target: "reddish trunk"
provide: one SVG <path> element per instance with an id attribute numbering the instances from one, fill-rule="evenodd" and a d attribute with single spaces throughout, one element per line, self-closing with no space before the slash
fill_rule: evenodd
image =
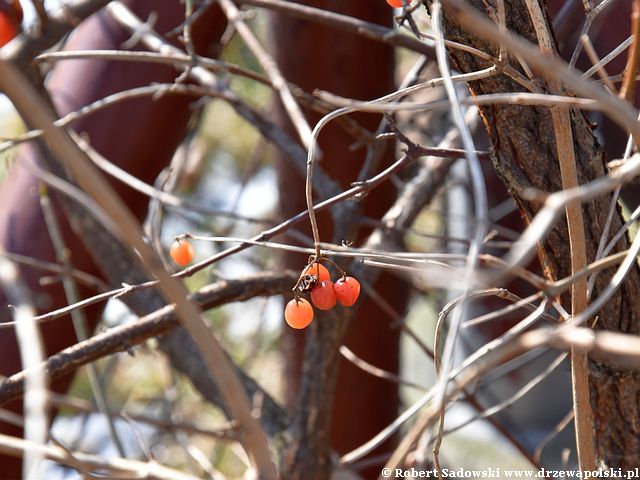
<path id="1" fill-rule="evenodd" d="M 154 101 L 149 98 L 130 100 L 119 103 L 75 123 L 73 128 L 87 136 L 98 151 L 128 172 L 145 182 L 152 183 L 161 169 L 165 167 L 182 138 L 190 113 L 188 108 L 193 98 L 166 96 Z M 154 64 L 85 60 L 74 60 L 58 63 L 47 85 L 56 108 L 61 115 L 115 92 L 155 82 L 172 82 L 178 74 L 173 68 Z M 39 181 L 20 165 L 25 162 L 40 162 L 36 148 L 25 147 L 21 149 L 0 193 L 0 241 L 4 250 L 55 262 L 55 254 L 47 233 L 39 204 L 38 191 Z M 104 11 L 86 21 L 74 31 L 65 49 L 120 49 L 129 36 Z M 151 0 L 131 0 L 126 2 L 141 18 L 147 18 L 154 9 L 159 15 L 155 27 L 161 33 L 170 31 L 184 18 L 184 8 L 179 1 L 157 3 Z M 38 283 L 43 271 L 28 267 L 21 267 L 22 273 L 33 293 L 40 312 L 63 307 L 67 302 L 60 282 L 44 287 Z M 57 208 L 66 244 L 71 252 L 71 260 L 75 268 L 100 276 L 82 239 L 75 235 L 61 210 Z M 76 338 L 69 316 L 41 326 L 47 353 L 51 354 L 76 342 Z M 20 370 L 19 352 L 12 329 L 0 330 L 0 374 L 9 375 Z M 211 9 L 197 24 L 194 33 L 195 45 L 202 47 L 216 40 L 224 27 L 223 19 L 216 10 Z M 115 189 L 140 219 L 144 217 L 147 207 L 147 198 L 114 180 Z M 4 478 L 19 478 L 20 462 L 12 458 L 0 457 Z M 85 311 L 92 326 L 99 320 L 102 308 L 98 306 Z M 1 433 L 22 434 L 18 429 L 2 425 Z M 71 378 L 53 385 L 56 390 L 66 389 Z M 4 307 L 0 314 L 3 321 L 10 320 L 10 311 Z M 21 402 L 15 402 L 14 408 L 21 411 Z M 81 293 L 90 293 L 86 288 Z"/>
<path id="2" fill-rule="evenodd" d="M 273 15 L 272 26 L 276 49 L 276 59 L 286 78 L 308 91 L 318 88 L 359 99 L 372 99 L 394 90 L 394 57 L 391 48 L 328 28 L 283 15 Z M 346 361 L 340 359 L 331 422 L 331 446 L 341 454 L 363 443 L 394 419 L 398 408 L 398 392 L 396 386 L 367 374 Z M 356 316 L 353 320 L 345 342 L 357 355 L 386 370 L 397 371 L 399 331 L 390 328 L 390 318 L 370 299 L 364 299 Z M 348 150 L 355 140 L 334 124 L 330 124 L 319 137 L 323 158 L 318 164 L 344 188 L 356 180 L 366 152 L 362 149 L 355 151 Z M 293 172 L 287 159 L 282 157 L 277 160 L 282 215 L 286 217 L 304 209 L 304 178 Z M 383 25 L 391 25 L 391 11 L 384 2 L 345 1 L 340 3 L 316 0 L 301 3 L 350 15 Z M 289 383 L 287 394 L 290 403 L 295 402 L 299 392 L 304 340 L 304 334 L 287 331 L 286 340 L 291 349 L 288 353 Z M 364 214 L 380 219 L 393 198 L 393 189 L 388 185 L 373 192 L 363 203 Z M 401 282 L 384 274 L 375 286 L 395 309 L 402 312 L 405 300 Z M 348 238 L 335 238 L 332 221 L 328 214 L 319 218 L 322 241 L 363 240 L 368 230 L 354 229 Z M 370 115 L 355 115 L 367 129 L 374 132 L 381 117 Z M 304 265 L 306 257 L 287 256 L 286 265 L 298 270 Z M 310 112 L 307 116 L 312 126 L 321 116 Z M 394 156 L 390 147 L 383 162 L 388 163 Z M 325 388 L 331 391 L 334 379 L 328 378 Z M 309 224 L 299 227 L 306 235 L 310 232 Z"/>

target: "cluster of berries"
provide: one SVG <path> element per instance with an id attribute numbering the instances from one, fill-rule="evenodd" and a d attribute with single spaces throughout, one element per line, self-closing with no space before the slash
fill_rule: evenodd
<path id="1" fill-rule="evenodd" d="M 284 314 L 287 324 L 294 329 L 304 329 L 313 321 L 314 311 L 311 303 L 299 294 L 309 293 L 313 305 L 320 310 L 330 310 L 338 303 L 346 307 L 350 307 L 355 304 L 360 292 L 360 284 L 355 278 L 348 276 L 341 270 L 341 276 L 335 283 L 331 281 L 330 271 L 315 258 L 305 267 L 294 287 L 294 298 L 286 305 Z M 172 259 L 177 265 L 185 267 L 193 261 L 194 255 L 194 249 L 190 243 L 182 237 L 173 242 L 170 248 L 169 253 Z M 325 258 L 320 259 L 333 263 Z"/>
<path id="2" fill-rule="evenodd" d="M 315 307 L 321 310 L 328 310 L 332 308 L 338 303 L 346 307 L 354 305 L 360 293 L 360 284 L 355 278 L 348 276 L 343 272 L 341 277 L 334 284 L 331 280 L 329 270 L 315 259 L 303 271 L 294 289 L 295 297 L 286 304 L 284 314 L 287 324 L 294 329 L 304 329 L 312 322 L 314 315 L 313 307 L 309 301 L 299 296 L 300 293 L 310 292 L 311 301 Z"/>

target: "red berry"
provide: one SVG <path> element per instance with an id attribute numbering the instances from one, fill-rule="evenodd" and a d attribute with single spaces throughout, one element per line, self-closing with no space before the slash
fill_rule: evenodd
<path id="1" fill-rule="evenodd" d="M 7 13 L 0 11 L 0 47 L 4 46 L 7 43 L 13 39 L 18 33 L 16 28 L 7 14 Z"/>
<path id="2" fill-rule="evenodd" d="M 336 281 L 333 287 L 338 301 L 344 306 L 349 307 L 355 304 L 360 292 L 360 284 L 355 278 L 347 276 Z"/>
<path id="3" fill-rule="evenodd" d="M 333 286 L 333 284 L 330 280 L 318 282 L 311 292 L 311 298 L 314 305 L 321 310 L 328 310 L 332 308 L 336 305 L 337 299 Z"/>
<path id="4" fill-rule="evenodd" d="M 184 240 L 177 240 L 171 245 L 169 254 L 175 263 L 181 266 L 185 266 L 189 265 L 192 261 L 194 257 L 194 249 L 188 241 Z"/>
<path id="5" fill-rule="evenodd" d="M 319 282 L 324 281 L 330 281 L 330 273 L 328 269 L 323 265 L 317 262 L 307 266 L 303 272 L 303 275 L 311 274 L 317 277 Z"/>
<path id="6" fill-rule="evenodd" d="M 285 308 L 284 314 L 286 322 L 291 328 L 298 329 L 304 329 L 312 322 L 314 315 L 313 308 L 307 300 L 303 298 L 294 298 L 288 302 Z"/>
<path id="7" fill-rule="evenodd" d="M 403 7 L 404 3 L 403 0 L 386 0 L 389 5 L 395 8 L 398 8 Z M 410 3 L 409 1 L 408 3 Z"/>

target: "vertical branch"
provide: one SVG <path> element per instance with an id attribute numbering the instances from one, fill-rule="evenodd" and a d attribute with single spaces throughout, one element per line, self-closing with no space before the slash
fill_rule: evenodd
<path id="1" fill-rule="evenodd" d="M 274 88 L 278 91 L 280 98 L 303 144 L 307 149 L 311 148 L 311 130 L 299 106 L 293 96 L 288 85 L 275 61 L 263 48 L 259 41 L 243 21 L 242 14 L 231 0 L 219 0 L 219 4 L 230 22 L 234 27 L 243 39 L 247 46 L 252 52 L 273 83 Z"/>
<path id="2" fill-rule="evenodd" d="M 576 436 L 578 457 L 581 470 L 596 470 L 593 436 L 593 419 L 590 405 L 587 355 L 571 349 L 571 369 Z M 560 168 L 562 187 L 567 189 L 579 186 L 578 180 L 570 110 L 552 107 L 551 114 L 555 135 L 557 156 Z M 571 259 L 571 275 L 586 267 L 587 261 L 584 221 L 580 202 L 574 201 L 567 205 L 566 210 Z M 554 52 L 554 43 L 545 17 L 537 0 L 526 0 L 526 2 L 541 49 L 548 52 Z M 586 278 L 581 278 L 574 283 L 571 289 L 571 313 L 574 317 L 579 314 L 586 308 L 588 300 Z M 549 81 L 550 92 L 559 94 L 563 91 L 560 81 Z"/>
<path id="3" fill-rule="evenodd" d="M 76 283 L 70 273 L 72 267 L 69 256 L 69 250 L 66 246 L 50 199 L 46 187 L 41 187 L 40 199 L 44 220 L 56 254 L 56 258 L 63 267 L 62 282 L 68 304 L 79 302 L 80 297 Z M 120 457 L 126 457 L 125 450 L 116 430 L 111 413 L 108 407 L 105 391 L 100 381 L 96 365 L 88 363 L 86 371 L 93 397 L 100 413 L 104 415 L 111 439 Z M 79 341 L 84 341 L 90 336 L 86 318 L 82 310 L 75 310 L 70 313 L 76 336 Z"/>
<path id="4" fill-rule="evenodd" d="M 22 365 L 26 375 L 25 384 L 24 407 L 24 424 L 25 440 L 33 442 L 39 446 L 44 446 L 47 440 L 48 424 L 46 413 L 47 398 L 46 391 L 46 378 L 44 368 L 41 363 L 45 357 L 40 332 L 34 318 L 35 313 L 30 301 L 29 291 L 20 278 L 18 270 L 13 263 L 5 258 L 0 257 L 0 286 L 4 292 L 8 301 L 13 304 L 13 314 L 16 334 L 20 348 L 20 354 Z M 24 479 L 35 480 L 38 467 L 43 455 L 34 449 L 24 451 L 23 464 Z"/>
<path id="5" fill-rule="evenodd" d="M 482 170 L 470 131 L 465 122 L 463 113 L 451 77 L 446 53 L 440 1 L 436 0 L 432 5 L 432 21 L 436 44 L 436 53 L 438 66 L 444 80 L 444 86 L 451 105 L 451 109 L 454 122 L 460 133 L 461 140 L 465 150 L 465 157 L 468 163 L 467 167 L 473 195 L 475 224 L 474 231 L 466 258 L 465 269 L 470 278 L 477 265 L 483 241 L 487 231 L 488 207 L 487 193 Z M 448 385 L 450 371 L 453 366 L 453 356 L 463 318 L 465 313 L 464 296 L 460 308 L 456 310 L 450 323 L 450 329 L 447 335 L 442 354 L 441 372 L 438 372 L 434 402 L 440 406 L 440 425 L 438 439 L 434 447 L 434 459 L 439 476 L 441 471 L 438 457 L 444 424 L 446 390 Z M 464 284 L 464 294 L 469 294 L 469 286 Z"/>
<path id="6" fill-rule="evenodd" d="M 634 0 L 632 9 L 631 20 L 631 31 L 633 38 L 627 60 L 623 82 L 620 92 L 620 98 L 626 99 L 628 102 L 633 103 L 635 92 L 636 78 L 640 61 L 640 0 Z"/>

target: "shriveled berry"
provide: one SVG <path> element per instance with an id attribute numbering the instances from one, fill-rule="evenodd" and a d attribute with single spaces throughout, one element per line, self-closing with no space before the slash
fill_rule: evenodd
<path id="1" fill-rule="evenodd" d="M 358 298 L 360 291 L 360 283 L 355 278 L 347 276 L 336 281 L 333 287 L 337 298 L 341 305 L 348 307 L 354 305 Z"/>
<path id="2" fill-rule="evenodd" d="M 312 322 L 314 315 L 313 308 L 307 300 L 303 298 L 294 298 L 288 302 L 285 308 L 284 314 L 286 322 L 291 328 L 298 329 L 304 329 Z"/>
<path id="3" fill-rule="evenodd" d="M 311 292 L 311 298 L 314 305 L 321 310 L 328 310 L 334 307 L 338 301 L 331 281 L 327 280 L 325 281 L 318 282 Z"/>
<path id="4" fill-rule="evenodd" d="M 194 257 L 194 249 L 188 241 L 184 240 L 177 240 L 170 246 L 170 255 L 174 262 L 179 265 L 183 267 L 189 265 L 192 261 Z"/>
<path id="5" fill-rule="evenodd" d="M 317 262 L 316 262 L 306 267 L 303 273 L 304 275 L 309 274 L 313 275 L 317 277 L 319 282 L 324 281 L 330 281 L 330 273 L 328 269 L 323 265 Z"/>

